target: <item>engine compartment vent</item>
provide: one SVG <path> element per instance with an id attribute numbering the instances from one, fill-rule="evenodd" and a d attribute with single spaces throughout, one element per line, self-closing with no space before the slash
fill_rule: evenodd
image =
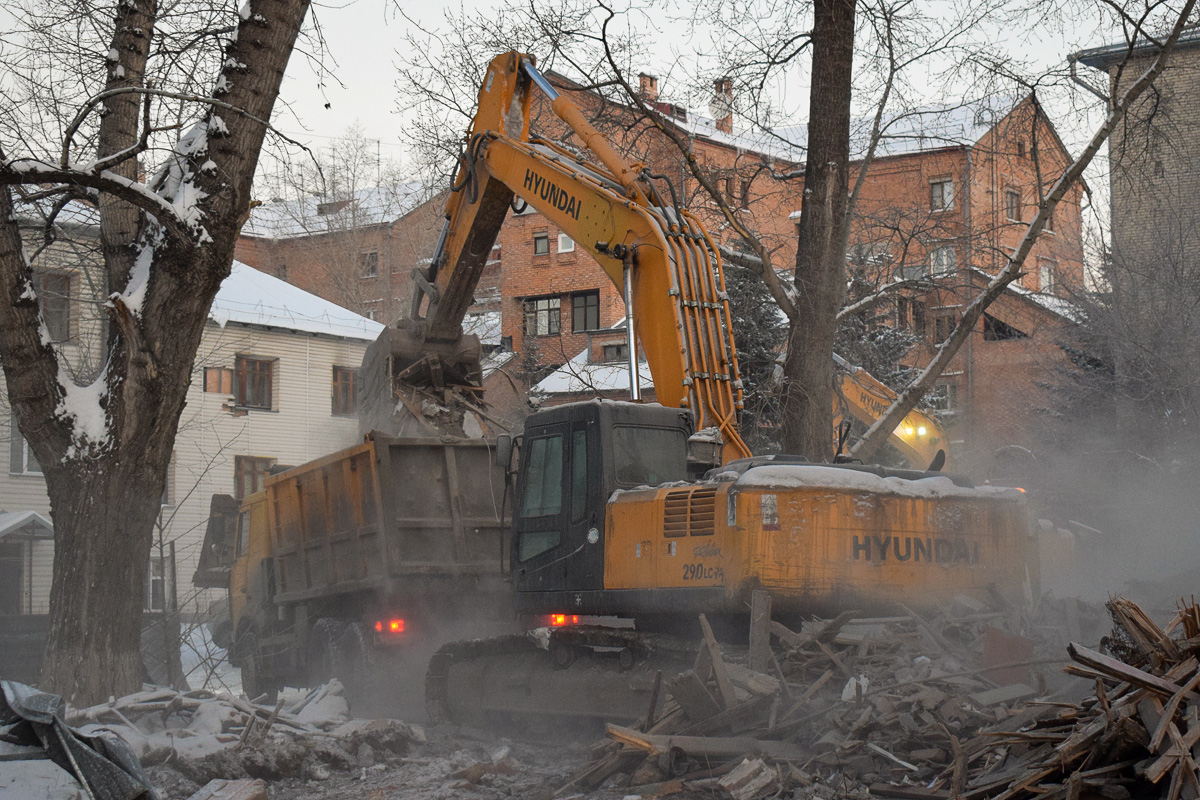
<path id="1" fill-rule="evenodd" d="M 664 502 L 664 511 L 663 526 L 664 535 L 668 537 L 713 535 L 715 531 L 715 501 L 716 489 L 712 487 L 698 487 L 693 489 L 685 489 L 668 492 Z"/>

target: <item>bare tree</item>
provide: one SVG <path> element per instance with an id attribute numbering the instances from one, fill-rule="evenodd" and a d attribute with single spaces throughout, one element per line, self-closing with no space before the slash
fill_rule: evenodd
<path id="1" fill-rule="evenodd" d="M 10 403 L 21 431 L 45 472 L 56 536 L 49 636 L 44 683 L 78 705 L 131 691 L 141 683 L 138 646 L 144 582 L 161 495 L 195 354 L 213 297 L 230 270 L 235 240 L 250 203 L 251 183 L 282 77 L 308 9 L 307 0 L 249 0 L 239 10 L 197 1 L 164 8 L 149 0 L 129 0 L 114 7 L 40 5 L 25 9 L 26 28 L 13 37 L 0 173 L 0 354 Z M 73 198 L 98 205 L 109 326 L 94 381 L 80 384 L 65 371 L 61 347 L 52 341 L 14 215 L 14 203 L 49 198 L 57 211 Z"/>

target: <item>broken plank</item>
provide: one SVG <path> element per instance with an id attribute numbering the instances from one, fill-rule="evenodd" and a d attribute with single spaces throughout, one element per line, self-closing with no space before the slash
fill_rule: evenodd
<path id="1" fill-rule="evenodd" d="M 1125 681 L 1134 685 L 1154 691 L 1170 697 L 1182 689 L 1179 685 L 1097 652 L 1076 643 L 1069 643 L 1068 652 L 1072 659 L 1086 667 L 1096 670 L 1114 679 Z M 1200 695 L 1193 691 L 1183 692 L 1183 698 L 1200 700 Z"/>
<path id="2" fill-rule="evenodd" d="M 801 646 L 808 640 L 804 636 L 791 630 L 779 622 L 773 620 L 769 622 L 770 633 L 790 647 L 796 648 Z"/>
<path id="3" fill-rule="evenodd" d="M 664 682 L 667 690 L 693 722 L 701 722 L 718 714 L 722 709 L 707 687 L 694 670 L 687 670 Z"/>
<path id="4" fill-rule="evenodd" d="M 655 754 L 669 753 L 672 748 L 679 748 L 690 756 L 718 758 L 746 755 L 759 756 L 776 760 L 794 761 L 806 759 L 812 754 L 798 745 L 790 742 L 756 739 L 749 737 L 716 737 L 659 735 L 642 734 L 628 727 L 606 724 L 606 731 L 609 736 L 620 743 Z"/>
<path id="5" fill-rule="evenodd" d="M 191 796 L 187 800 L 267 800 L 268 796 L 265 782 L 260 779 L 241 779 L 233 780 L 213 779 Z"/>
<path id="6" fill-rule="evenodd" d="M 770 645 L 771 597 L 767 592 L 760 590 L 752 591 L 749 639 L 749 661 L 750 669 L 759 672 L 765 672 L 769 669 L 771 653 Z"/>
<path id="7" fill-rule="evenodd" d="M 897 798 L 901 800 L 947 800 L 951 795 L 947 790 L 935 789 L 929 789 L 918 786 L 903 786 L 880 783 L 872 783 L 869 788 L 870 796 Z"/>
<path id="8" fill-rule="evenodd" d="M 1036 696 L 1036 690 L 1024 684 L 1012 684 L 1006 686 L 1002 686 L 992 689 L 977 692 L 968 696 L 971 701 L 983 706 L 990 706 L 1005 703 L 1011 703 Z"/>
<path id="9" fill-rule="evenodd" d="M 726 709 L 731 708 L 737 703 L 735 691 L 729 677 L 717 643 L 710 624 L 704 614 L 700 614 L 699 619 L 703 637 L 711 658 L 713 674 L 717 684 L 721 702 Z"/>

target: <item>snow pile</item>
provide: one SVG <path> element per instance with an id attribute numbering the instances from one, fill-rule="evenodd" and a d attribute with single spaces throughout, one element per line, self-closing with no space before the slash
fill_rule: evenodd
<path id="1" fill-rule="evenodd" d="M 751 467 L 737 482 L 738 488 L 787 489 L 814 488 L 921 498 L 959 497 L 964 498 L 1010 494 L 1016 497 L 1019 493 L 1014 489 L 994 487 L 967 488 L 957 485 L 948 477 L 937 476 L 914 480 L 896 477 L 881 477 L 870 472 L 813 464 L 780 464 Z"/>

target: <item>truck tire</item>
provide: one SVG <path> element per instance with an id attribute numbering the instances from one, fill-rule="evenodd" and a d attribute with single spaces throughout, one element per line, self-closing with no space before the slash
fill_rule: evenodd
<path id="1" fill-rule="evenodd" d="M 368 700 L 367 695 L 372 684 L 373 650 L 372 636 L 368 626 L 361 622 L 355 622 L 346 626 L 340 639 L 336 662 L 337 675 L 343 683 L 346 691 L 346 697 L 352 709 L 357 705 L 361 706 Z"/>
<path id="2" fill-rule="evenodd" d="M 330 618 L 320 618 L 315 622 L 309 635 L 307 651 L 307 666 L 306 673 L 311 688 L 325 683 L 335 676 L 335 671 L 339 665 L 337 656 L 339 640 L 343 631 L 343 623 L 338 620 Z"/>
<path id="3" fill-rule="evenodd" d="M 243 692 L 249 700 L 253 701 L 265 693 L 270 693 L 262 672 L 263 666 L 256 633 L 252 630 L 248 629 L 239 636 L 236 649 L 239 654 L 242 688 Z"/>

